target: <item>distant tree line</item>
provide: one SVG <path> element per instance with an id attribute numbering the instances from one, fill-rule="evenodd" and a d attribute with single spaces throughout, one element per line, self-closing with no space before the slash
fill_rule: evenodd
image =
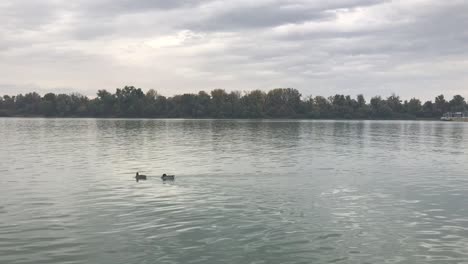
<path id="1" fill-rule="evenodd" d="M 127 86 L 112 93 L 105 90 L 99 90 L 96 97 L 91 99 L 79 94 L 60 94 L 48 93 L 42 96 L 35 92 L 13 96 L 6 95 L 0 98 L 0 116 L 35 116 L 58 117 L 133 117 L 156 118 L 299 118 L 322 119 L 412 119 L 421 118 L 434 119 L 439 118 L 447 111 L 458 112 L 468 111 L 467 101 L 459 94 L 448 100 L 442 95 L 437 96 L 434 101 L 428 101 L 423 103 L 418 99 L 402 100 L 398 95 L 392 95 L 386 98 L 378 96 L 371 98 L 368 103 L 362 94 L 354 98 L 348 95 L 337 94 L 327 98 L 320 96 L 303 98 L 298 90 L 290 88 L 278 88 L 266 92 L 258 90 L 243 93 L 236 91 L 230 92 L 220 89 L 213 90 L 209 93 L 201 91 L 196 94 L 185 94 L 166 97 L 158 94 L 154 89 L 144 93 L 142 89 L 131 86 Z"/>

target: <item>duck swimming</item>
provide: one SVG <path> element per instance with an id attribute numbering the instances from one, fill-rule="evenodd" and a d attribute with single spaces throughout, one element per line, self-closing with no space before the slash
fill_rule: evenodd
<path id="1" fill-rule="evenodd" d="M 136 172 L 136 176 L 135 177 L 137 183 L 139 180 L 147 180 L 147 176 L 145 175 L 140 175 L 139 172 Z"/>
<path id="2" fill-rule="evenodd" d="M 167 180 L 172 181 L 175 179 L 175 175 L 171 175 L 163 174 L 161 177 L 162 180 L 165 181 Z"/>

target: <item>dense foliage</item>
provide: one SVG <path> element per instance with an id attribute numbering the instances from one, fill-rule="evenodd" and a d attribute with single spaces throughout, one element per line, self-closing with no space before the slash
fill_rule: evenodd
<path id="1" fill-rule="evenodd" d="M 150 90 L 145 94 L 141 89 L 131 86 L 127 86 L 122 89 L 117 89 L 115 93 L 111 93 L 105 90 L 99 90 L 96 98 L 91 99 L 78 94 L 58 94 L 48 93 L 42 96 L 34 92 L 12 96 L 6 95 L 0 98 L 0 116 L 37 116 L 60 117 L 108 117 L 185 118 L 306 118 L 323 119 L 327 118 L 350 119 L 397 119 L 438 118 L 448 111 L 467 111 L 468 107 L 464 98 L 458 94 L 450 100 L 446 100 L 443 95 L 437 96 L 434 101 L 428 101 L 424 103 L 415 98 L 403 101 L 399 96 L 393 95 L 386 98 L 373 97 L 368 104 L 363 96 L 359 95 L 355 98 L 338 94 L 327 98 L 320 96 L 303 98 L 298 90 L 290 88 L 280 88 L 271 90 L 267 92 L 256 90 L 244 93 L 236 92 L 229 93 L 221 89 L 216 89 L 208 93 L 201 91 L 197 94 L 185 94 L 168 97 L 160 95 L 155 90 Z"/>

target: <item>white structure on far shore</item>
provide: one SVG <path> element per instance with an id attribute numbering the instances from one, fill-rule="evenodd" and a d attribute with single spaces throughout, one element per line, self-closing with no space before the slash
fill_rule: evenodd
<path id="1" fill-rule="evenodd" d="M 446 121 L 461 121 L 468 122 L 468 112 L 446 112 L 441 118 L 441 120 Z"/>

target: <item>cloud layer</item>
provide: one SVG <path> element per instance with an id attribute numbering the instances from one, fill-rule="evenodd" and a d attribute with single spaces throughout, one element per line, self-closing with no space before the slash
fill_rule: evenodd
<path id="1" fill-rule="evenodd" d="M 7 0 L 0 3 L 0 70 L 0 94 L 13 94 L 32 90 L 62 92 L 77 91 L 91 96 L 97 89 L 112 89 L 128 84 L 148 89 L 153 88 L 166 95 L 218 88 L 234 90 L 268 89 L 278 87 L 295 87 L 305 95 L 329 95 L 337 93 L 375 95 L 401 94 L 404 98 L 415 96 L 428 99 L 440 93 L 468 95 L 468 2 L 463 0 L 442 1 L 434 0 L 332 0 L 328 1 L 308 0 L 261 0 L 253 1 L 201 0 L 189 1 L 139 0 Z"/>

